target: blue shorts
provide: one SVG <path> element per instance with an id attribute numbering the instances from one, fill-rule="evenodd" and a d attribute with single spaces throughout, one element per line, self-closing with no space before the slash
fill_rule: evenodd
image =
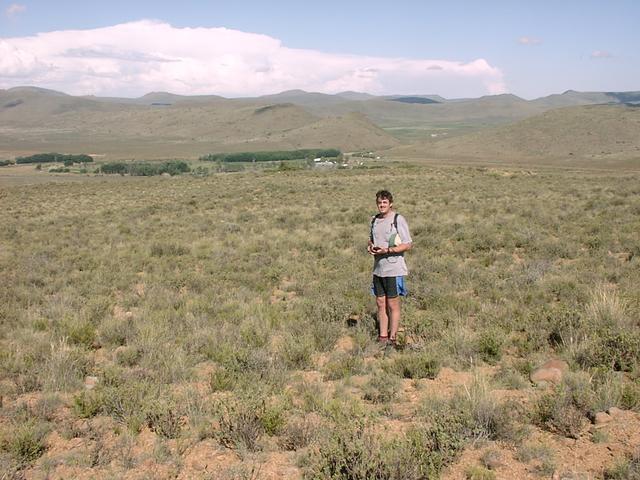
<path id="1" fill-rule="evenodd" d="M 400 296 L 406 296 L 408 292 L 405 285 L 404 276 L 390 277 L 380 277 L 374 274 L 371 287 L 371 293 L 377 297 L 383 297 L 394 298 Z"/>

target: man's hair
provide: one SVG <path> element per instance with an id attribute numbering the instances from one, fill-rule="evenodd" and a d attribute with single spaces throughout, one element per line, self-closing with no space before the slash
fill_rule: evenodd
<path id="1" fill-rule="evenodd" d="M 391 203 L 393 203 L 393 196 L 390 191 L 385 190 L 381 190 L 376 193 L 376 202 L 382 199 L 386 199 Z"/>

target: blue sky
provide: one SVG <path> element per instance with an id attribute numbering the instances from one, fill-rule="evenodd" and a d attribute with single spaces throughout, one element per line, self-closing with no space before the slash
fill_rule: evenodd
<path id="1" fill-rule="evenodd" d="M 586 91 L 640 90 L 640 27 L 640 2 L 631 0 L 505 1 L 327 1 L 317 2 L 283 1 L 186 1 L 178 2 L 113 0 L 109 2 L 0 0 L 0 89 L 31 82 L 73 93 L 137 95 L 151 90 L 166 89 L 180 93 L 208 93 L 238 96 L 272 93 L 290 88 L 331 92 L 354 89 L 378 93 L 423 94 L 438 93 L 451 98 L 509 92 L 529 99 L 571 89 Z M 88 33 L 78 47 L 72 30 L 84 30 Z M 200 48 L 204 45 L 215 45 L 215 54 Z M 136 30 L 153 41 L 138 41 Z M 321 65 L 335 73 L 317 72 Z M 42 34 L 58 32 L 56 37 Z M 179 42 L 183 49 L 173 48 Z M 148 62 L 141 60 L 156 55 Z"/>

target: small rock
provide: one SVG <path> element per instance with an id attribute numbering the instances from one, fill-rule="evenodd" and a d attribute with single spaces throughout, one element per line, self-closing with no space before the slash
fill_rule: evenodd
<path id="1" fill-rule="evenodd" d="M 604 412 L 599 412 L 595 414 L 594 423 L 597 425 L 601 425 L 609 422 L 613 419 L 612 418 L 608 413 Z"/>
<path id="2" fill-rule="evenodd" d="M 556 384 L 560 383 L 562 379 L 562 371 L 555 369 L 546 369 L 542 368 L 533 372 L 530 377 L 531 381 L 537 385 L 543 386 L 549 383 Z"/>
<path id="3" fill-rule="evenodd" d="M 94 376 L 86 376 L 85 379 L 84 383 L 85 389 L 89 390 L 93 389 L 97 385 L 99 381 L 98 377 Z"/>
<path id="4" fill-rule="evenodd" d="M 611 417 L 614 417 L 621 416 L 624 412 L 625 411 L 621 409 L 616 407 L 613 407 L 609 408 L 608 412 Z"/>
<path id="5" fill-rule="evenodd" d="M 545 368 L 549 369 L 551 368 L 559 370 L 563 373 L 569 369 L 568 363 L 562 360 L 553 359 L 544 363 L 540 368 Z"/>
<path id="6" fill-rule="evenodd" d="M 561 360 L 549 360 L 539 368 L 532 372 L 530 376 L 531 381 L 537 385 L 543 386 L 549 383 L 556 384 L 561 382 L 564 372 L 568 370 L 568 364 Z"/>

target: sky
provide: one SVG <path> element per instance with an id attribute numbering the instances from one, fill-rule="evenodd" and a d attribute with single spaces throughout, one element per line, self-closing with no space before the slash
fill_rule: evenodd
<path id="1" fill-rule="evenodd" d="M 29 85 L 62 91 L 69 94 L 136 97 L 155 90 L 187 95 L 210 94 L 232 97 L 258 96 L 294 89 L 326 93 L 357 91 L 380 95 L 438 94 L 450 99 L 509 93 L 531 99 L 572 89 L 580 91 L 640 91 L 640 0 L 501 0 L 397 1 L 324 0 L 315 2 L 289 1 L 160 1 L 0 0 L 0 89 Z"/>

